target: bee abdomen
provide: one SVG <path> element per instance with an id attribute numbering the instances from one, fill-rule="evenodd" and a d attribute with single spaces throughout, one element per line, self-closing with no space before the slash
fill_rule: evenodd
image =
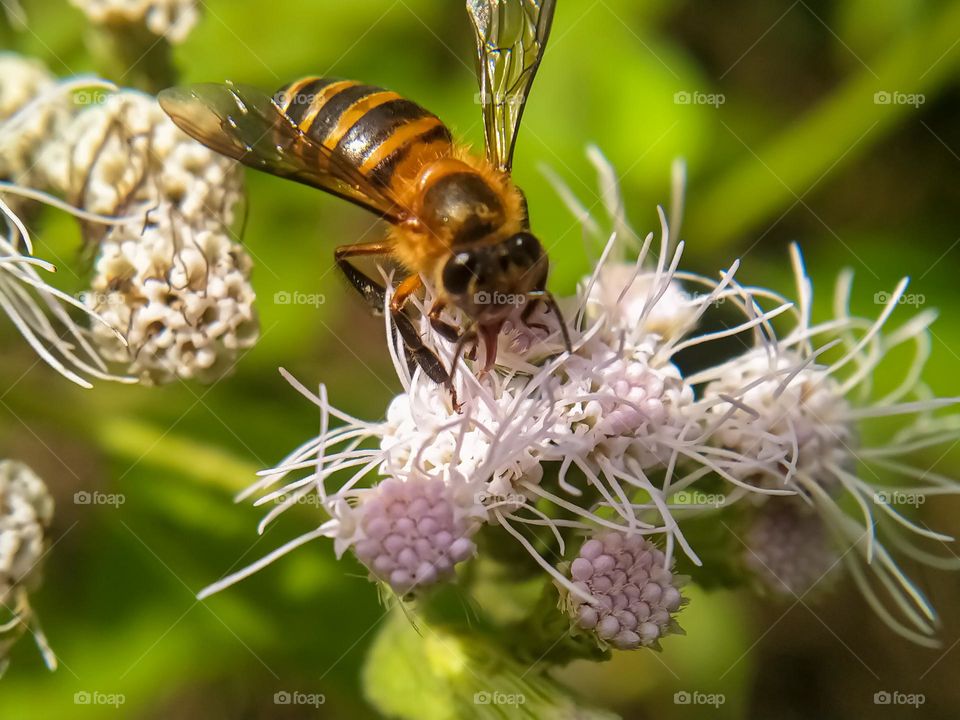
<path id="1" fill-rule="evenodd" d="M 276 101 L 285 114 L 309 137 L 331 150 L 333 154 L 352 167 L 356 168 L 372 182 L 387 187 L 401 178 L 413 178 L 425 163 L 450 154 L 452 147 L 452 136 L 444 124 L 434 115 L 415 103 L 393 92 L 354 81 L 312 77 L 294 82 L 277 92 Z"/>

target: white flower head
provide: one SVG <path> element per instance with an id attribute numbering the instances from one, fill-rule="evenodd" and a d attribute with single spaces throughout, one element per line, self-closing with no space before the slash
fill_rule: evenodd
<path id="1" fill-rule="evenodd" d="M 196 226 L 214 223 L 229 227 L 233 222 L 235 209 L 243 198 L 243 174 L 238 164 L 212 151 L 186 135 L 165 114 L 154 97 L 132 90 L 96 93 L 88 103 L 74 106 L 75 111 L 59 129 L 57 137 L 45 144 L 38 156 L 38 163 L 50 188 L 62 194 L 73 204 L 96 214 L 145 217 L 148 213 L 168 214 L 185 224 Z M 104 227 L 91 228 L 104 233 Z"/>
<path id="2" fill-rule="evenodd" d="M 53 500 L 42 480 L 25 463 L 9 460 L 0 460 L 0 610 L 5 618 L 0 623 L 0 676 L 6 667 L 8 650 L 23 631 L 30 629 L 48 666 L 53 670 L 56 666 L 56 659 L 36 622 L 29 604 L 27 593 L 38 583 L 40 564 L 47 546 L 46 532 L 53 518 Z"/>
<path id="3" fill-rule="evenodd" d="M 74 316 L 80 313 L 89 316 L 91 324 L 120 346 L 125 342 L 117 332 L 106 325 L 104 320 L 77 299 L 48 284 L 37 270 L 52 273 L 56 268 L 49 263 L 32 255 L 33 244 L 27 227 L 4 200 L 0 198 L 0 207 L 5 233 L 0 239 L 0 312 L 6 315 L 20 334 L 44 362 L 71 381 L 85 388 L 92 387 L 87 377 L 131 383 L 131 378 L 110 373 L 106 359 L 89 336 L 89 330 L 78 323 Z M 30 192 L 29 197 L 76 212 L 52 198 Z M 23 188 L 9 188 L 23 194 Z"/>
<path id="4" fill-rule="evenodd" d="M 36 154 L 48 138 L 54 135 L 57 125 L 67 113 L 64 101 L 66 94 L 59 86 L 55 78 L 39 61 L 12 53 L 0 53 L 0 179 L 24 186 L 35 186 L 41 183 L 42 174 L 37 167 Z M 3 197 L 13 212 L 23 216 L 31 204 L 27 198 L 7 195 Z"/>
<path id="5" fill-rule="evenodd" d="M 102 239 L 91 289 L 84 296 L 87 307 L 106 322 L 93 327 L 93 337 L 106 359 L 126 364 L 127 372 L 146 383 L 163 383 L 178 378 L 213 381 L 230 371 L 242 351 L 253 346 L 258 338 L 258 322 L 253 306 L 255 295 L 249 279 L 252 262 L 241 246 L 215 224 L 197 227 L 161 215 L 162 207 L 146 226 L 116 226 Z"/>
<path id="6" fill-rule="evenodd" d="M 120 28 L 126 25 L 136 25 L 143 26 L 153 34 L 164 38 L 171 43 L 178 43 L 184 41 L 199 19 L 198 0 L 70 0 L 71 4 L 83 11 L 93 24 Z"/>
<path id="7" fill-rule="evenodd" d="M 822 366 L 807 362 L 797 353 L 786 348 L 773 357 L 759 348 L 723 366 L 718 379 L 708 384 L 704 392 L 707 397 L 717 398 L 717 403 L 710 408 L 711 416 L 720 421 L 713 440 L 750 461 L 731 464 L 729 471 L 741 479 L 782 485 L 798 471 L 826 486 L 835 487 L 833 466 L 844 467 L 849 465 L 858 442 L 854 425 L 849 420 L 850 407 L 839 382 Z"/>
<path id="8" fill-rule="evenodd" d="M 237 163 L 221 157 L 185 135 L 165 115 L 153 97 L 132 90 L 91 95 L 97 102 L 71 105 L 73 111 L 60 124 L 59 133 L 37 152 L 37 168 L 47 185 L 81 208 L 87 240 L 98 244 L 99 252 L 90 289 L 84 296 L 85 310 L 103 320 L 91 326 L 92 343 L 106 360 L 124 364 L 127 373 L 145 383 L 163 383 L 179 378 L 213 381 L 232 369 L 241 352 L 256 343 L 259 328 L 253 306 L 255 294 L 250 283 L 251 260 L 241 245 L 232 238 L 230 229 L 243 194 L 242 174 Z"/>
<path id="9" fill-rule="evenodd" d="M 893 331 L 884 330 L 907 285 L 902 280 L 874 320 L 849 315 L 852 275 L 844 271 L 837 282 L 834 319 L 817 325 L 811 323 L 812 288 L 796 246 L 792 252 L 799 294 L 798 323 L 780 339 L 765 332 L 763 346 L 700 374 L 713 380 L 705 385 L 705 400 L 714 402 L 715 414 L 723 416 L 714 425 L 710 440 L 729 455 L 720 461 L 726 473 L 752 483 L 793 489 L 814 508 L 853 577 L 873 608 L 895 631 L 921 644 L 934 644 L 937 619 L 931 605 L 903 572 L 880 537 L 913 559 L 944 567 L 953 563 L 919 548 L 902 533 L 937 542 L 953 540 L 905 517 L 895 506 L 906 503 L 921 504 L 927 496 L 960 492 L 959 484 L 932 471 L 925 472 L 901 461 L 903 455 L 956 439 L 955 417 L 935 417 L 934 410 L 958 403 L 958 398 L 933 398 L 920 380 L 930 343 L 928 329 L 935 316 L 932 312 L 921 312 Z M 903 370 L 901 383 L 892 391 L 878 398 L 872 390 L 873 374 L 889 356 L 914 344 L 914 362 Z M 897 434 L 878 445 L 866 429 L 877 418 L 907 419 Z M 880 481 L 881 476 L 903 478 L 908 483 L 895 485 Z M 845 497 L 853 502 L 853 513 L 844 507 Z M 780 517 L 773 508 L 769 517 Z"/>
<path id="10" fill-rule="evenodd" d="M 45 485 L 29 467 L 22 463 L 3 459 L 0 463 L 0 603 L 6 605 L 14 588 L 26 582 L 36 571 L 45 548 L 45 532 L 53 517 L 53 501 Z"/>

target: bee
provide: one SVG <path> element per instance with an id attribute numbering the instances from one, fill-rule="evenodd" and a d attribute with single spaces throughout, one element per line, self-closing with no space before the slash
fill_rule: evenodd
<path id="1" fill-rule="evenodd" d="M 455 343 L 454 364 L 466 345 L 484 343 L 484 373 L 495 363 L 497 339 L 506 320 L 517 311 L 526 324 L 538 302 L 543 302 L 557 318 L 565 346 L 570 349 L 569 333 L 554 299 L 546 289 L 549 262 L 542 244 L 531 232 L 525 196 L 511 179 L 512 157 L 526 99 L 546 47 L 556 0 L 467 0 L 467 9 L 476 35 L 479 99 L 483 110 L 485 153 L 483 157 L 454 142 L 451 132 L 436 115 L 394 92 L 358 82 L 324 77 L 307 77 L 288 84 L 272 96 L 256 89 L 231 83 L 195 85 L 164 90 L 158 97 L 162 108 L 181 129 L 211 149 L 251 167 L 310 185 L 356 204 L 386 220 L 390 226 L 384 240 L 336 247 L 333 257 L 345 276 L 376 312 L 385 309 L 386 287 L 356 266 L 358 257 L 384 256 L 398 263 L 407 274 L 395 288 L 388 307 L 408 354 L 432 380 L 452 388 L 451 373 L 424 342 L 404 309 L 409 298 L 420 290 L 425 277 L 432 283 L 436 302 L 428 309 L 429 321 L 439 334 Z M 454 327 L 440 316 L 450 305 L 462 310 L 467 319 L 463 328 Z"/>

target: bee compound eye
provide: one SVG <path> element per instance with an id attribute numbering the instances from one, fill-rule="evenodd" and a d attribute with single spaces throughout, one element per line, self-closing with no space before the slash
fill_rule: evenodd
<path id="1" fill-rule="evenodd" d="M 444 288 L 449 294 L 460 295 L 467 291 L 471 281 L 475 276 L 475 259 L 470 253 L 458 253 L 448 260 L 443 270 L 442 279 Z"/>
<path id="2" fill-rule="evenodd" d="M 529 233 L 523 232 L 512 236 L 508 242 L 508 249 L 512 261 L 518 264 L 531 265 L 539 260 L 543 253 L 541 244 L 536 237 Z"/>

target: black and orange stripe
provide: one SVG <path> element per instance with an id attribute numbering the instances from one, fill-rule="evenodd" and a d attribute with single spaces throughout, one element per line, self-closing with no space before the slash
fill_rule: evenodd
<path id="1" fill-rule="evenodd" d="M 305 135 L 327 148 L 348 165 L 355 168 L 372 183 L 389 188 L 395 180 L 412 178 L 426 163 L 449 155 L 452 150 L 452 138 L 450 132 L 437 117 L 418 105 L 393 92 L 353 81 L 330 78 L 308 77 L 285 86 L 276 95 L 278 105 L 285 114 Z"/>

